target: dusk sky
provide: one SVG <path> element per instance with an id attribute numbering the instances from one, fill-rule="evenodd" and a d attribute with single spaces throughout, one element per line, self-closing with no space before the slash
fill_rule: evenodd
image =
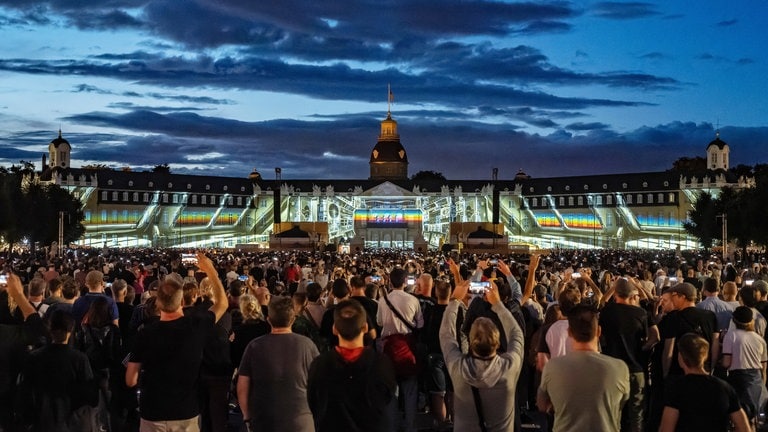
<path id="1" fill-rule="evenodd" d="M 387 110 L 387 84 L 395 95 L 392 111 L 410 162 L 409 175 L 421 170 L 437 170 L 450 179 L 488 179 L 496 166 L 502 179 L 513 178 L 519 168 L 536 177 L 668 170 L 679 156 L 702 156 L 717 127 L 731 148 L 731 165 L 768 162 L 768 2 L 762 0 L 685 2 L 393 0 L 271 0 L 0 0 L 0 166 L 27 160 L 37 164 L 60 127 L 73 147 L 72 166 L 99 164 L 143 170 L 168 162 L 173 172 L 244 177 L 255 167 L 268 179 L 281 166 L 283 178 L 368 178 L 368 161 Z"/>

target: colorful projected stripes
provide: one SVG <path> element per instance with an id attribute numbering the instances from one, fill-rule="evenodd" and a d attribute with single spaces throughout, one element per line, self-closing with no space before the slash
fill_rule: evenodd
<path id="1" fill-rule="evenodd" d="M 561 227 L 561 223 L 554 213 L 550 212 L 535 212 L 536 223 L 543 228 L 557 228 Z"/>
<path id="2" fill-rule="evenodd" d="M 570 228 L 579 229 L 602 229 L 603 227 L 599 220 L 592 214 L 580 214 L 562 214 L 563 220 L 566 226 Z"/>
<path id="3" fill-rule="evenodd" d="M 636 219 L 639 225 L 643 226 L 660 227 L 664 227 L 677 228 L 682 226 L 682 222 L 673 217 L 668 218 L 653 216 L 638 215 Z"/>
<path id="4" fill-rule="evenodd" d="M 140 221 L 141 213 L 137 211 L 104 211 L 96 213 L 93 213 L 86 211 L 84 215 L 83 225 L 110 224 L 136 224 Z"/>
<path id="5" fill-rule="evenodd" d="M 422 212 L 418 209 L 373 209 L 369 210 L 361 209 L 357 209 L 354 213 L 354 220 L 356 223 L 365 222 L 371 224 L 393 224 L 422 223 Z"/>
<path id="6" fill-rule="evenodd" d="M 176 224 L 182 226 L 204 226 L 208 224 L 214 215 L 214 211 L 182 211 L 178 218 Z"/>

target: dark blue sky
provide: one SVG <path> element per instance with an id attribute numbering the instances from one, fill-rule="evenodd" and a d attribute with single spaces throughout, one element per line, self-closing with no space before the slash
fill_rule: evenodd
<path id="1" fill-rule="evenodd" d="M 534 177 L 665 170 L 680 156 L 701 156 L 719 124 L 722 138 L 730 144 L 732 164 L 768 162 L 768 67 L 764 42 L 768 3 L 761 1 L 723 2 L 704 0 L 691 7 L 687 2 L 392 0 L 388 1 L 114 0 L 0 0 L 0 165 L 26 160 L 38 162 L 60 126 L 73 147 L 73 166 L 94 163 L 140 170 L 168 162 L 175 172 L 245 176 L 255 167 L 266 173 L 280 165 L 285 178 L 367 178 L 368 160 L 387 108 L 387 84 L 391 84 L 395 99 L 392 111 L 411 162 L 409 173 L 431 168 L 455 179 L 486 178 L 498 166 L 501 178 L 511 178 L 521 168 Z"/>

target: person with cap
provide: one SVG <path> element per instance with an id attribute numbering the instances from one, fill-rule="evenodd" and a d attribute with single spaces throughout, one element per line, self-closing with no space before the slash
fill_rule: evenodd
<path id="1" fill-rule="evenodd" d="M 702 296 L 705 298 L 695 306 L 703 310 L 708 310 L 716 314 L 718 325 L 718 330 L 721 331 L 727 329 L 730 323 L 732 312 L 736 308 L 719 298 L 719 290 L 717 282 L 715 279 L 710 277 L 705 279 L 702 284 Z"/>
<path id="2" fill-rule="evenodd" d="M 644 398 L 646 383 L 644 372 L 647 368 L 647 352 L 658 339 L 658 330 L 654 328 L 649 328 L 647 312 L 639 305 L 640 296 L 638 288 L 625 278 L 618 278 L 613 283 L 613 294 L 614 302 L 608 302 L 601 312 L 599 318 L 599 323 L 602 330 L 601 341 L 602 353 L 621 360 L 625 362 L 629 370 L 630 391 L 628 400 L 622 411 L 622 430 L 637 432 L 643 431 L 644 421 Z"/>
<path id="3" fill-rule="evenodd" d="M 724 381 L 709 374 L 705 368 L 710 349 L 709 343 L 702 337 L 696 334 L 688 333 L 680 337 L 677 346 L 677 361 L 684 372 L 672 385 L 667 387 L 662 418 L 659 432 L 688 431 L 727 431 L 746 432 L 751 430 L 747 418 L 740 406 L 738 397 L 733 388 Z M 730 423 L 735 427 L 730 430 Z"/>
<path id="4" fill-rule="evenodd" d="M 723 367 L 728 368 L 728 381 L 734 389 L 747 416 L 751 421 L 759 412 L 759 402 L 762 390 L 766 380 L 766 362 L 768 362 L 768 347 L 764 339 L 757 334 L 754 329 L 754 322 L 753 311 L 745 306 L 739 306 L 733 313 L 732 320 L 735 328 L 727 332 L 723 339 L 723 357 L 722 361 Z"/>
<path id="5" fill-rule="evenodd" d="M 126 369 L 126 385 L 131 388 L 139 384 L 139 372 L 142 376 L 140 387 L 141 393 L 140 404 L 141 432 L 168 431 L 198 431 L 200 408 L 199 396 L 200 372 L 206 339 L 199 335 L 211 333 L 215 325 L 227 310 L 226 294 L 213 262 L 200 251 L 197 255 L 199 268 L 205 272 L 212 284 L 214 302 L 207 314 L 184 314 L 182 306 L 184 281 L 177 273 L 168 274 L 158 287 L 156 301 L 160 309 L 160 320 L 144 326 L 137 335 L 135 344 L 129 357 Z"/>
<path id="6" fill-rule="evenodd" d="M 663 341 L 662 362 L 663 377 L 682 376 L 684 371 L 678 362 L 674 361 L 677 357 L 677 340 L 687 333 L 694 333 L 704 338 L 710 347 L 710 354 L 705 365 L 708 370 L 712 370 L 719 356 L 719 333 L 716 315 L 711 311 L 695 308 L 696 290 L 693 285 L 686 283 L 681 283 L 669 288 L 670 299 L 675 310 L 659 326 L 660 334 Z"/>

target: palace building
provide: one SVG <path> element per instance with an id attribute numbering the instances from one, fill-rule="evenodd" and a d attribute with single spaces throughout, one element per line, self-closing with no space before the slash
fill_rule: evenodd
<path id="1" fill-rule="evenodd" d="M 49 144 L 49 155 L 43 157 L 44 168 L 34 180 L 55 183 L 71 191 L 84 205 L 86 234 L 79 244 L 100 247 L 229 247 L 246 245 L 264 247 L 336 247 L 343 245 L 362 248 L 385 247 L 424 249 L 460 243 L 500 249 L 525 245 L 541 248 L 696 248 L 696 240 L 685 233 L 682 224 L 700 191 L 716 193 L 725 186 L 748 187 L 754 184 L 754 179 L 736 178 L 728 170 L 729 146 L 718 136 L 706 147 L 707 171 L 688 178 L 672 171 L 548 178 L 531 178 L 521 171 L 511 179 L 469 180 L 410 180 L 406 150 L 401 142 L 397 123 L 388 112 L 370 156 L 370 178 L 357 180 L 283 180 L 277 168 L 274 181 L 266 179 L 256 170 L 244 178 L 72 168 L 70 162 L 71 144 L 60 135 Z"/>

